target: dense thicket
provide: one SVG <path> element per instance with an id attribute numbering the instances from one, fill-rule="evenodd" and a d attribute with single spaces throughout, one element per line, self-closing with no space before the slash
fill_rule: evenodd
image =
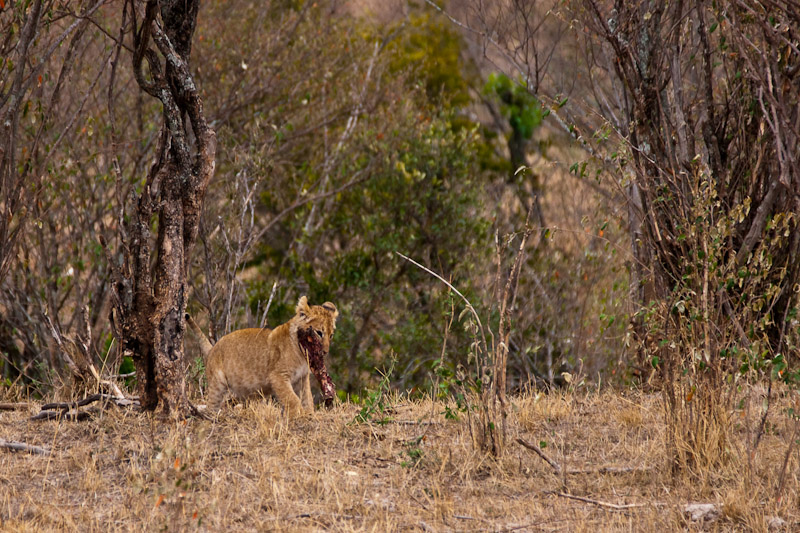
<path id="1" fill-rule="evenodd" d="M 766 382 L 769 392 L 774 379 L 797 384 L 798 308 L 800 233 L 797 229 L 800 183 L 797 170 L 800 72 L 800 12 L 795 2 L 753 0 L 724 2 L 604 2 L 587 0 L 570 2 L 459 3 L 464 26 L 493 30 L 474 32 L 489 57 L 510 73 L 518 74 L 529 91 L 552 102 L 552 112 L 586 152 L 582 161 L 571 168 L 583 178 L 609 176 L 624 195 L 630 251 L 631 339 L 638 352 L 638 370 L 646 375 L 652 367 L 665 394 L 673 455 L 676 466 L 714 465 L 729 454 L 724 435 L 732 408 L 748 404 L 739 387 L 745 381 Z M 550 28 L 574 27 L 577 41 L 550 55 L 547 16 L 553 19 Z M 554 67 L 569 56 L 576 66 L 570 72 Z M 756 447 L 769 410 L 767 406 L 753 440 Z"/>
<path id="2" fill-rule="evenodd" d="M 284 321 L 299 296 L 336 302 L 342 314 L 331 354 L 331 373 L 344 390 L 355 393 L 375 380 L 375 369 L 397 359 L 392 381 L 401 388 L 424 387 L 468 364 L 473 338 L 462 322 L 463 305 L 442 282 L 395 255 L 400 252 L 442 274 L 473 303 L 490 329 L 497 326 L 499 297 L 495 283 L 496 260 L 509 267 L 530 203 L 538 204 L 535 231 L 520 279 L 509 342 L 509 386 L 522 387 L 533 379 L 557 381 L 561 370 L 589 369 L 592 373 L 624 361 L 620 347 L 627 317 L 627 280 L 617 240 L 624 218 L 609 209 L 615 192 L 566 176 L 577 155 L 564 136 L 548 128 L 547 106 L 519 89 L 514 76 L 495 76 L 445 16 L 421 7 L 381 23 L 337 4 L 238 2 L 206 2 L 200 9 L 189 63 L 209 127 L 216 133 L 215 176 L 208 186 L 195 247 L 187 246 L 188 308 L 216 338 L 238 327 Z M 90 331 L 88 356 L 105 376 L 128 371 L 135 346 L 115 341 L 112 324 L 120 324 L 119 277 L 111 267 L 127 266 L 139 251 L 159 251 L 137 258 L 141 267 L 154 268 L 163 257 L 157 193 L 151 179 L 172 151 L 164 148 L 164 104 L 146 93 L 159 65 L 144 65 L 141 81 L 135 78 L 136 38 L 131 7 L 137 7 L 137 32 L 141 32 L 144 3 L 68 3 L 32 0 L 6 3 L 0 13 L 3 36 L 0 92 L 4 122 L 12 126 L 3 130 L 2 232 L 0 315 L 0 366 L 5 383 L 22 383 L 42 392 L 66 380 L 76 356 L 58 338 L 79 342 Z M 190 341 L 185 352 L 190 379 L 202 388 L 202 361 Z M 202 141 L 193 128 L 187 128 L 187 151 L 202 154 Z M 154 200 L 152 218 L 140 215 L 142 193 Z M 169 58 L 155 41 L 151 48 L 163 66 Z M 129 230 L 138 215 L 138 241 Z"/>
<path id="3" fill-rule="evenodd" d="M 668 411 L 677 431 L 672 442 L 679 465 L 707 460 L 702 451 L 711 439 L 708 420 L 723 421 L 732 402 L 731 385 L 739 377 L 797 382 L 800 235 L 797 217 L 800 212 L 800 174 L 797 169 L 800 114 L 798 97 L 800 85 L 800 12 L 793 2 L 745 2 L 645 3 L 629 6 L 619 2 L 611 9 L 596 2 L 585 2 L 586 31 L 597 37 L 594 46 L 613 59 L 613 65 L 598 56 L 592 66 L 607 69 L 610 82 L 622 96 L 617 105 L 600 105 L 600 109 L 627 146 L 615 159 L 622 176 L 626 176 L 633 252 L 638 264 L 634 271 L 635 298 L 644 306 L 636 319 L 642 351 L 664 379 Z M 725 457 L 725 442 L 720 441 L 711 457 Z"/>

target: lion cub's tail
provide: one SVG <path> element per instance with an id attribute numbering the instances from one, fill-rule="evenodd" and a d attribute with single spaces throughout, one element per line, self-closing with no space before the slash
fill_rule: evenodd
<path id="1" fill-rule="evenodd" d="M 191 317 L 188 313 L 185 316 L 187 323 L 194 332 L 198 338 L 203 358 L 206 359 L 213 346 L 206 335 L 202 330 Z"/>

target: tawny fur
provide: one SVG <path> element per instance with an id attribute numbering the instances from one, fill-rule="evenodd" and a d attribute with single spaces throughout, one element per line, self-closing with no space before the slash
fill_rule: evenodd
<path id="1" fill-rule="evenodd" d="M 301 349 L 298 340 L 298 331 L 311 329 L 312 333 L 319 336 L 324 352 L 328 353 L 338 313 L 334 304 L 327 302 L 320 306 L 309 306 L 304 295 L 297 304 L 295 317 L 272 330 L 256 328 L 237 330 L 223 337 L 213 346 L 193 320 L 188 319 L 189 326 L 197 333 L 205 361 L 208 390 L 208 408 L 214 411 L 220 410 L 229 393 L 232 398 L 245 398 L 255 394 L 275 395 L 283 406 L 288 416 L 296 416 L 313 410 L 313 401 L 310 384 L 310 371 L 306 356 Z"/>

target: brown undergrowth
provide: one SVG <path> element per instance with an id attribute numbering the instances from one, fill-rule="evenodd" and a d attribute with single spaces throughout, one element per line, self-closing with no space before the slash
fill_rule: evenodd
<path id="1" fill-rule="evenodd" d="M 388 424 L 352 423 L 359 407 L 345 404 L 288 422 L 273 401 L 251 401 L 229 409 L 217 420 L 191 420 L 179 424 L 157 421 L 148 415 L 109 406 L 82 422 L 28 420 L 39 408 L 35 402 L 26 410 L 0 411 L 0 439 L 36 445 L 52 450 L 48 456 L 0 450 L 0 531 L 495 531 L 767 531 L 770 517 L 786 519 L 788 531 L 800 526 L 800 496 L 797 448 L 790 457 L 781 503 L 772 498 L 792 429 L 776 408 L 754 457 L 746 459 L 748 433 L 737 412 L 732 414 L 730 462 L 702 478 L 673 476 L 667 460 L 662 396 L 610 390 L 598 393 L 530 394 L 512 398 L 507 449 L 499 460 L 474 452 L 465 422 L 445 419 L 441 402 L 394 398 Z M 712 524 L 692 524 L 682 514 L 688 502 L 717 503 L 723 516 Z M 561 468 L 560 472 L 516 442 L 517 437 L 537 446 Z M 572 495 L 628 508 L 619 509 L 562 496 Z"/>

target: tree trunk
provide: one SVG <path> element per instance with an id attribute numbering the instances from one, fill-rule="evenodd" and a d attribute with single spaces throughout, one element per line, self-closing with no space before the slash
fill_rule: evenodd
<path id="1" fill-rule="evenodd" d="M 533 213 L 535 222 L 539 227 L 541 232 L 544 232 L 545 224 L 540 199 L 542 190 L 539 178 L 530 166 L 527 156 L 527 149 L 530 141 L 522 135 L 519 130 L 513 128 L 507 143 L 509 151 L 511 167 L 508 182 L 513 185 L 516 190 L 519 199 L 523 207 L 527 206 L 532 196 L 533 208 Z M 523 180 L 519 179 L 516 172 L 522 167 L 526 167 L 530 173 L 530 179 L 529 181 L 531 189 L 530 193 L 524 190 Z"/>
<path id="2" fill-rule="evenodd" d="M 133 30 L 133 64 L 136 80 L 141 90 L 160 100 L 163 106 L 162 135 L 151 168 L 133 214 L 122 235 L 124 266 L 116 275 L 115 331 L 124 352 L 132 357 L 135 363 L 141 404 L 144 409 L 153 410 L 157 408 L 165 415 L 183 417 L 195 412 L 186 395 L 184 346 L 188 259 L 198 233 L 199 218 L 206 190 L 215 166 L 216 137 L 206 122 L 202 102 L 188 67 L 199 2 L 187 0 L 157 1 L 146 1 L 142 18 L 142 2 L 126 2 L 123 18 L 142 19 L 141 25 Z M 158 225 L 155 251 L 151 250 L 151 219 L 157 207 Z M 142 66 L 147 61 L 149 79 L 145 76 Z M 154 251 L 156 255 L 154 267 L 152 259 Z M 190 132 L 195 138 L 190 143 Z"/>

